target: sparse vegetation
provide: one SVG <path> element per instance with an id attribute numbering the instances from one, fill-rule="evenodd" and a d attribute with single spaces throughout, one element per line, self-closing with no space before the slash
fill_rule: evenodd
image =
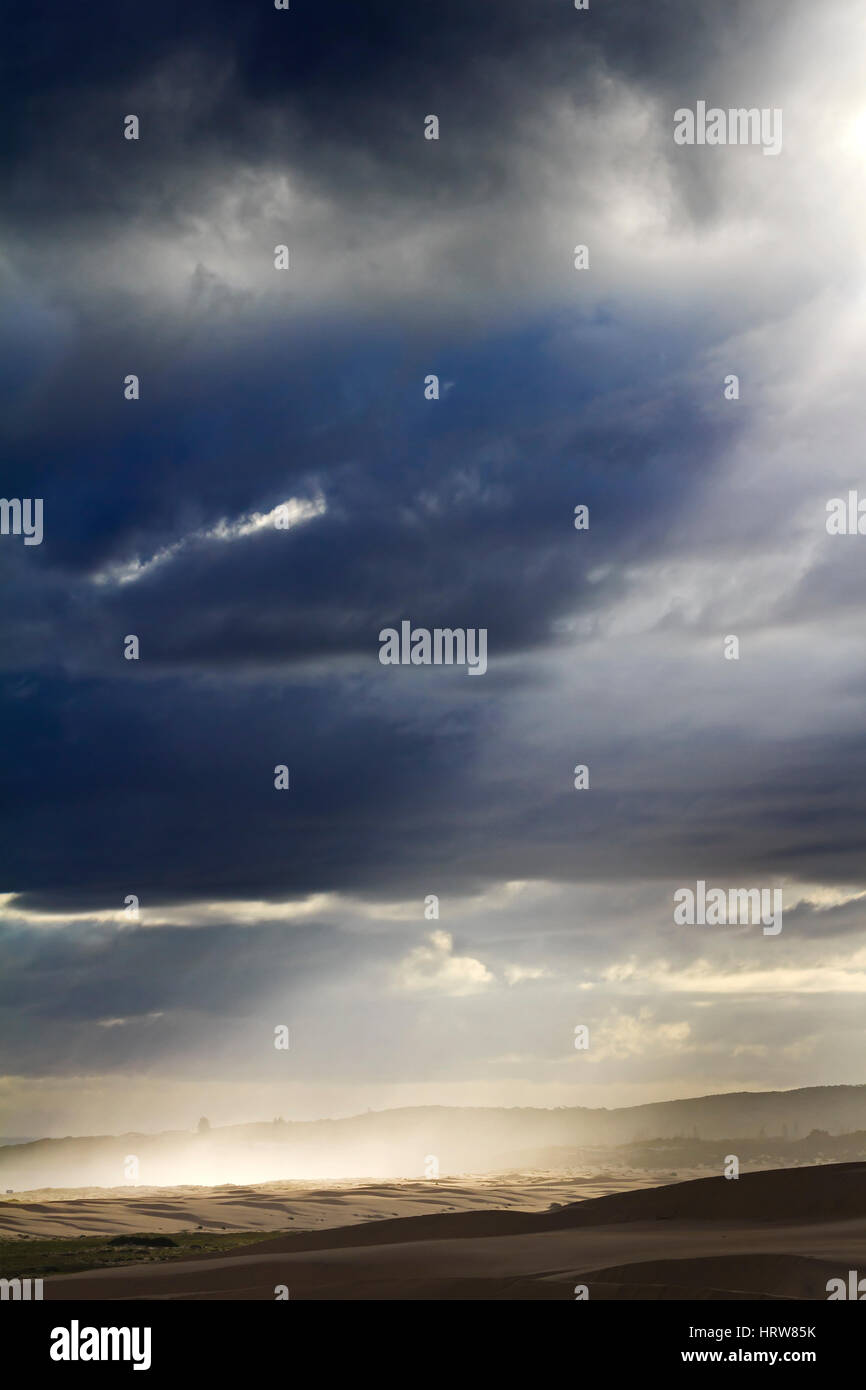
<path id="1" fill-rule="evenodd" d="M 0 1242 L 0 1277 L 47 1278 L 53 1275 L 91 1271 L 107 1267 L 182 1260 L 210 1253 L 231 1252 L 281 1233 L 179 1231 L 169 1236 L 144 1233 L 116 1236 L 89 1236 L 74 1238 L 28 1239 Z"/>

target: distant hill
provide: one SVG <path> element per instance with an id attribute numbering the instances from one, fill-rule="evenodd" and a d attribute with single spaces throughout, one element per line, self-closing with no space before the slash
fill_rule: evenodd
<path id="1" fill-rule="evenodd" d="M 387 1110 L 334 1120 L 273 1122 L 213 1128 L 204 1133 L 182 1131 L 40 1140 L 0 1147 L 0 1190 L 43 1187 L 120 1186 L 132 1180 L 144 1185 L 267 1181 L 283 1178 L 422 1177 L 435 1157 L 442 1175 L 519 1167 L 573 1166 L 586 1160 L 583 1151 L 635 1146 L 619 1160 L 641 1166 L 685 1161 L 698 1150 L 711 1163 L 714 1146 L 749 1140 L 750 1158 L 778 1150 L 790 1161 L 814 1162 L 842 1156 L 832 1137 L 866 1131 L 866 1086 L 825 1086 L 778 1092 L 741 1092 L 609 1110 L 574 1107 L 557 1109 L 422 1107 Z M 858 1136 L 844 1150 L 853 1158 L 861 1151 Z M 657 1141 L 682 1141 L 666 1153 Z"/>

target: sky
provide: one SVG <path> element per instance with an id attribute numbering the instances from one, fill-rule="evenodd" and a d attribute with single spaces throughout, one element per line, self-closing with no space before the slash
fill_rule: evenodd
<path id="1" fill-rule="evenodd" d="M 712 1092 L 863 1082 L 866 941 L 864 536 L 828 534 L 827 502 L 866 488 L 862 439 L 866 286 L 866 13 L 858 0 L 727 3 L 538 0 L 290 3 L 59 7 L 36 0 L 3 20 L 0 240 L 0 489 L 6 499 L 43 499 L 42 544 L 0 534 L 0 1130 L 8 1136 L 73 1134 L 348 1114 L 395 1105 L 625 1105 Z M 784 928 L 676 924 L 673 894 L 695 884 L 783 891 Z M 487 631 L 487 669 L 380 663 L 380 632 L 403 623 Z M 676 144 L 675 111 L 701 103 L 782 112 L 783 146 Z"/>

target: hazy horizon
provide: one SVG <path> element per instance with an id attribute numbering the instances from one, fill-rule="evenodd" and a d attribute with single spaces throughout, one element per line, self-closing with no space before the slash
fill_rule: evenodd
<path id="1" fill-rule="evenodd" d="M 712 1099 L 716 1096 L 736 1095 L 741 1093 L 736 1088 L 707 1094 L 699 1092 L 680 1096 L 667 1096 L 654 1100 L 643 1100 L 627 1106 L 585 1107 L 576 1101 L 568 1105 L 540 1106 L 505 1105 L 501 1106 L 454 1106 L 437 1102 L 418 1102 L 401 1106 L 369 1107 L 357 1111 L 349 1109 L 337 1113 L 300 1115 L 283 1113 L 278 1117 L 264 1114 L 250 1114 L 233 1118 L 214 1119 L 210 1114 L 205 1117 L 212 1129 L 272 1124 L 276 1118 L 286 1123 L 312 1124 L 359 1118 L 369 1114 L 385 1115 L 394 1110 L 421 1109 L 487 1109 L 491 1110 L 530 1109 L 551 1112 L 558 1110 L 598 1108 L 611 1111 L 669 1102 Z M 0 1147 L 49 1139 L 101 1137 L 118 1137 L 130 1133 L 157 1135 L 164 1133 L 195 1133 L 202 1116 L 198 1115 L 187 1123 L 181 1122 L 159 1128 L 143 1129 L 133 1126 L 98 1133 L 93 1129 L 63 1130 L 55 1127 L 55 1132 L 20 1135 L 0 1135 Z M 782 1095 L 805 1089 L 831 1089 L 835 1083 L 818 1083 L 816 1088 L 788 1088 L 767 1092 L 757 1088 L 748 1089 L 745 1093 L 756 1095 Z"/>

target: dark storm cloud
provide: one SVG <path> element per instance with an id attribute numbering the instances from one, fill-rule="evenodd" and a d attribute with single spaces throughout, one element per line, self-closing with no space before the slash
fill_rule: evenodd
<path id="1" fill-rule="evenodd" d="M 612 837 L 623 854 L 629 827 L 600 794 L 590 860 L 574 853 L 561 819 L 571 808 L 551 789 L 569 782 L 549 758 L 518 765 L 504 806 L 477 772 L 472 752 L 515 677 L 487 672 L 485 686 L 444 672 L 395 673 L 378 666 L 378 631 L 406 616 L 423 625 L 485 626 L 496 660 L 546 644 L 559 615 L 603 609 L 624 589 L 615 561 L 647 562 L 666 544 L 691 481 L 711 470 L 727 433 L 701 421 L 688 399 L 674 393 L 623 421 L 622 361 L 559 368 L 507 343 L 462 356 L 455 385 L 435 418 L 399 400 L 402 368 L 381 350 L 383 388 L 359 411 L 305 374 L 309 392 L 278 446 L 274 443 L 283 408 L 274 377 L 220 377 L 209 387 L 218 425 L 209 424 L 204 395 L 185 408 L 173 394 L 134 442 L 122 430 L 91 445 L 94 470 L 123 463 L 108 491 L 86 471 L 86 439 L 70 479 L 67 458 L 48 456 L 48 536 L 39 551 L 6 551 L 11 602 L 3 615 L 8 676 L 3 693 L 11 751 L 1 773 L 15 814 L 4 849 L 5 882 L 23 895 L 20 903 L 110 908 L 134 891 L 150 902 L 345 889 L 399 895 L 446 863 L 455 890 L 507 872 L 517 852 L 527 871 L 580 876 Z M 266 508 L 313 480 L 323 488 L 328 512 L 288 532 L 269 530 L 232 541 L 197 540 L 130 585 L 94 585 L 92 573 L 109 562 L 148 557 L 185 534 L 169 514 L 195 527 L 256 506 Z M 576 500 L 590 505 L 594 528 L 578 539 L 571 522 Z M 290 765 L 293 789 L 287 802 L 273 789 L 273 767 Z M 141 662 L 123 661 L 122 638 L 132 631 L 142 639 Z M 245 402 L 240 418 L 219 408 L 222 400 Z M 160 453 L 175 421 L 174 460 Z M 653 389 L 648 382 L 628 390 L 634 404 Z M 594 566 L 613 563 L 608 577 L 587 579 Z"/>
<path id="2" fill-rule="evenodd" d="M 713 221 L 727 185 L 689 158 L 672 165 L 668 108 L 693 98 L 707 74 L 753 68 L 747 35 L 767 37 L 790 6 L 597 5 L 584 17 L 564 1 L 472 7 L 455 4 L 267 7 L 149 5 L 134 16 L 114 8 L 21 11 L 22 80 L 8 88 L 2 245 L 15 277 L 2 357 L 16 373 L 5 430 L 5 494 L 46 497 L 46 542 L 36 549 L 3 547 L 4 710 L 12 733 L 1 771 L 11 812 L 3 848 L 4 883 L 28 906 L 116 907 L 130 891 L 157 902 L 275 896 L 336 888 L 388 896 L 412 890 L 442 864 L 455 890 L 513 873 L 553 877 L 685 875 L 685 866 L 850 877 L 858 854 L 862 761 L 847 729 L 793 734 L 762 750 L 731 725 L 700 713 L 717 674 L 687 696 L 663 664 L 691 660 L 669 644 L 696 624 L 677 609 L 649 622 L 660 652 L 630 685 L 631 722 L 595 729 L 588 744 L 595 782 L 578 822 L 569 771 L 584 744 L 585 707 L 500 735 L 507 697 L 544 683 L 540 667 L 495 668 L 499 658 L 534 658 L 572 620 L 581 638 L 596 635 L 616 602 L 638 601 L 647 570 L 728 547 L 732 569 L 751 552 L 737 531 L 710 538 L 679 524 L 695 493 L 718 473 L 755 417 L 747 400 L 724 423 L 706 409 L 688 365 L 726 333 L 658 290 L 639 318 L 615 301 L 526 309 L 494 325 L 473 301 L 455 318 L 438 312 L 439 279 L 374 243 L 375 234 L 453 212 L 468 226 L 490 205 L 516 217 L 437 253 L 459 288 L 479 276 L 497 288 L 532 251 L 520 210 L 560 169 L 528 168 L 526 133 L 561 101 L 591 123 L 613 77 L 654 103 L 672 182 L 697 220 Z M 139 232 L 169 254 L 221 189 L 237 200 L 236 223 L 256 227 L 268 256 L 286 221 L 256 200 L 274 170 L 297 184 L 302 264 L 312 276 L 319 231 L 369 256 L 373 289 L 322 295 L 323 311 L 228 282 L 201 262 L 170 311 L 150 302 Z M 425 671 L 407 681 L 376 664 L 377 631 L 408 616 L 417 624 L 487 627 L 493 665 L 482 683 Z M 195 533 L 321 489 L 328 510 L 294 530 L 214 542 Z M 94 584 L 96 574 L 183 542 L 181 550 L 131 584 Z M 374 269 L 399 300 L 405 280 L 417 293 L 399 324 L 377 304 Z M 575 175 L 603 169 L 607 149 L 590 136 L 569 155 Z M 641 708 L 665 703 L 681 728 L 658 737 L 640 726 Z M 420 122 L 436 111 L 450 137 L 426 148 Z M 122 402 L 119 383 L 129 369 L 142 373 L 142 401 Z M 591 505 L 592 529 L 578 539 L 570 520 L 576 502 Z M 272 783 L 275 762 L 292 767 L 292 794 L 282 800 Z M 148 138 L 122 141 L 122 116 L 140 113 Z M 593 708 L 614 703 L 614 680 L 600 672 Z M 449 386 L 434 406 L 421 393 L 428 371 Z M 142 662 L 121 660 L 125 633 L 141 636 Z M 99 277 L 116 258 L 129 285 Z M 479 749 L 491 737 L 502 742 L 482 768 Z M 844 572 L 821 600 L 831 612 Z M 318 198 L 323 220 L 301 221 Z"/>
<path id="3" fill-rule="evenodd" d="M 99 183 L 106 164 L 125 158 L 109 131 L 89 129 L 86 118 L 100 101 L 105 111 L 144 76 L 174 62 L 180 81 L 152 93 L 156 118 L 166 117 L 165 135 L 187 153 L 206 148 L 225 157 L 256 158 L 271 139 L 289 140 L 291 157 L 307 152 L 308 164 L 326 175 L 332 171 L 322 154 L 343 149 L 357 159 L 359 185 L 371 154 L 383 150 L 396 175 L 419 180 L 413 130 L 419 103 L 431 97 L 471 135 L 487 130 L 489 161 L 483 170 L 464 162 L 461 177 L 468 185 L 489 177 L 507 148 L 503 138 L 498 152 L 489 136 L 520 120 L 533 99 L 559 86 L 581 97 L 580 80 L 603 67 L 623 74 L 631 84 L 673 92 L 735 58 L 741 72 L 755 61 L 747 37 L 767 39 L 783 17 L 789 24 L 801 5 L 765 0 L 758 11 L 746 1 L 699 9 L 686 0 L 650 5 L 638 0 L 596 6 L 584 16 L 563 0 L 471 6 L 459 0 L 428 0 L 408 7 L 372 0 L 362 6 L 343 0 L 325 6 L 298 3 L 285 15 L 265 4 L 240 8 L 224 0 L 196 0 L 182 8 L 157 0 L 132 15 L 104 2 L 89 7 L 86 24 L 76 10 L 37 3 L 8 16 L 3 74 L 10 115 L 5 127 L 7 159 L 21 171 L 16 203 L 26 214 L 51 192 L 55 208 L 99 212 L 130 197 L 130 172 L 111 189 Z M 196 75 L 207 63 L 223 64 L 229 77 L 209 98 L 205 120 L 188 103 Z M 142 148 L 141 161 L 156 183 L 165 173 L 166 148 Z M 58 176 L 55 185 L 41 187 L 46 161 Z M 69 156 L 84 135 L 89 158 Z M 460 152 L 452 147 L 450 173 L 461 173 Z M 295 127 L 273 118 L 288 109 Z"/>
<path id="4" fill-rule="evenodd" d="M 756 48 L 765 56 L 782 17 L 790 30 L 805 3 L 697 7 L 688 0 L 602 4 L 581 15 L 565 0 L 468 6 L 461 0 L 434 0 L 410 6 L 339 1 L 324 8 L 310 3 L 280 14 L 267 4 L 239 8 L 231 4 L 149 5 L 133 17 L 108 4 L 89 8 L 86 24 L 73 8 L 27 7 L 11 23 L 7 51 L 20 57 L 5 73 L 3 240 L 12 264 L 44 286 L 54 303 L 87 320 L 90 337 L 111 322 L 124 322 L 128 338 L 147 307 L 144 293 L 136 304 L 138 232 L 151 231 L 167 243 L 214 215 L 207 194 L 216 186 L 232 186 L 238 220 L 251 226 L 258 218 L 280 241 L 286 218 L 257 204 L 264 194 L 255 174 L 280 169 L 299 190 L 298 217 L 289 219 L 296 247 L 309 264 L 322 251 L 320 227 L 306 227 L 303 204 L 320 202 L 332 215 L 335 257 L 363 244 L 372 264 L 405 215 L 416 227 L 449 211 L 480 215 L 492 204 L 506 221 L 544 195 L 545 155 L 538 155 L 537 134 L 558 107 L 574 111 L 580 123 L 561 180 L 616 162 L 618 155 L 590 124 L 617 82 L 655 104 L 658 130 L 648 146 L 664 157 L 691 217 L 704 222 L 716 208 L 717 183 L 691 150 L 674 156 L 669 129 L 673 108 L 721 73 L 726 94 L 751 103 L 763 97 L 753 72 Z M 458 245 L 452 267 L 502 287 L 514 269 L 506 225 L 499 228 L 496 247 Z M 206 301 L 242 311 L 246 303 L 201 264 L 186 307 L 195 316 Z M 126 256 L 125 274 L 112 299 L 99 284 L 102 264 Z M 121 119 L 131 110 L 140 116 L 146 136 L 134 144 L 121 139 Z M 443 121 L 443 140 L 430 144 L 420 140 L 421 122 L 430 111 Z M 88 259 L 79 265 L 75 249 L 85 245 Z"/>
<path id="5" fill-rule="evenodd" d="M 477 752 L 495 707 L 472 680 L 457 688 L 445 672 L 412 672 L 396 689 L 379 668 L 371 681 L 303 686 L 250 681 L 227 689 L 211 680 L 47 683 L 7 691 L 3 717 L 16 758 L 6 760 L 4 791 L 16 811 L 4 835 L 4 878 L 22 908 L 119 910 L 128 892 L 150 905 L 191 900 L 273 899 L 337 889 L 382 898 L 420 895 L 425 884 L 456 894 L 514 875 L 565 880 L 667 878 L 672 886 L 712 874 L 749 885 L 770 875 L 820 881 L 856 882 L 861 864 L 858 822 L 865 812 L 862 751 L 856 738 L 779 742 L 763 748 L 731 730 L 705 731 L 700 742 L 654 738 L 650 754 L 637 734 L 625 739 L 613 729 L 591 741 L 594 789 L 589 800 L 576 798 L 560 733 L 541 756 L 530 725 L 514 740 L 500 736 L 498 761 L 479 763 Z M 291 767 L 291 792 L 275 791 L 272 770 L 278 761 Z"/>
<path id="6" fill-rule="evenodd" d="M 299 404 L 297 381 L 284 394 L 278 372 L 264 362 L 261 376 L 221 373 L 195 401 L 175 395 L 153 408 L 140 401 L 139 431 L 101 426 L 99 439 L 47 454 L 41 471 L 47 521 L 43 546 L 6 551 L 9 592 L 21 595 L 3 618 L 7 665 L 87 665 L 116 673 L 123 635 L 132 631 L 142 638 L 145 672 L 161 666 L 288 664 L 331 653 L 375 657 L 379 630 L 409 615 L 415 623 L 488 627 L 491 650 L 503 655 L 547 642 L 553 619 L 580 606 L 601 607 L 622 586 L 615 573 L 588 586 L 586 573 L 602 563 L 640 563 L 668 545 L 694 481 L 710 474 L 733 432 L 705 420 L 683 390 L 653 401 L 654 382 L 632 383 L 627 394 L 636 420 L 620 419 L 624 404 L 612 365 L 606 382 L 597 365 L 587 370 L 584 357 L 556 367 L 509 343 L 489 346 L 451 363 L 456 385 L 438 405 L 406 398 L 405 368 L 382 349 L 376 394 L 355 411 L 335 383 L 352 381 L 352 359 L 304 372 L 308 398 Z M 222 520 L 269 510 L 290 496 L 314 497 L 320 488 L 327 512 L 287 532 L 271 527 L 228 542 L 195 535 Z M 183 547 L 131 584 L 93 584 L 94 575 L 128 561 L 148 561 L 167 546 Z M 578 501 L 590 507 L 593 527 L 576 542 L 572 515 Z M 221 410 L 221 401 L 243 401 L 243 410 Z M 40 618 L 54 612 L 50 640 Z M 605 396 L 610 398 L 609 419 L 598 413 Z M 593 416 L 584 418 L 587 399 L 594 391 Z"/>
<path id="7" fill-rule="evenodd" d="M 430 804 L 431 788 L 449 784 L 470 755 L 470 734 L 481 716 L 479 706 L 424 724 L 409 712 L 396 725 L 365 702 L 353 712 L 349 693 L 318 686 L 302 688 L 246 684 L 227 689 L 214 682 L 140 684 L 133 678 L 124 686 L 79 681 L 29 688 L 6 706 L 12 740 L 28 752 L 6 789 L 18 811 L 18 830 L 4 852 L 5 872 L 14 884 L 39 881 L 51 898 L 114 909 L 130 891 L 148 902 L 279 894 L 316 883 L 320 889 L 376 882 L 382 873 L 403 878 L 421 861 L 436 862 L 438 810 Z M 274 789 L 274 767 L 280 762 L 291 768 L 292 791 L 284 795 Z M 54 783 L 54 794 L 46 800 L 44 777 Z"/>

